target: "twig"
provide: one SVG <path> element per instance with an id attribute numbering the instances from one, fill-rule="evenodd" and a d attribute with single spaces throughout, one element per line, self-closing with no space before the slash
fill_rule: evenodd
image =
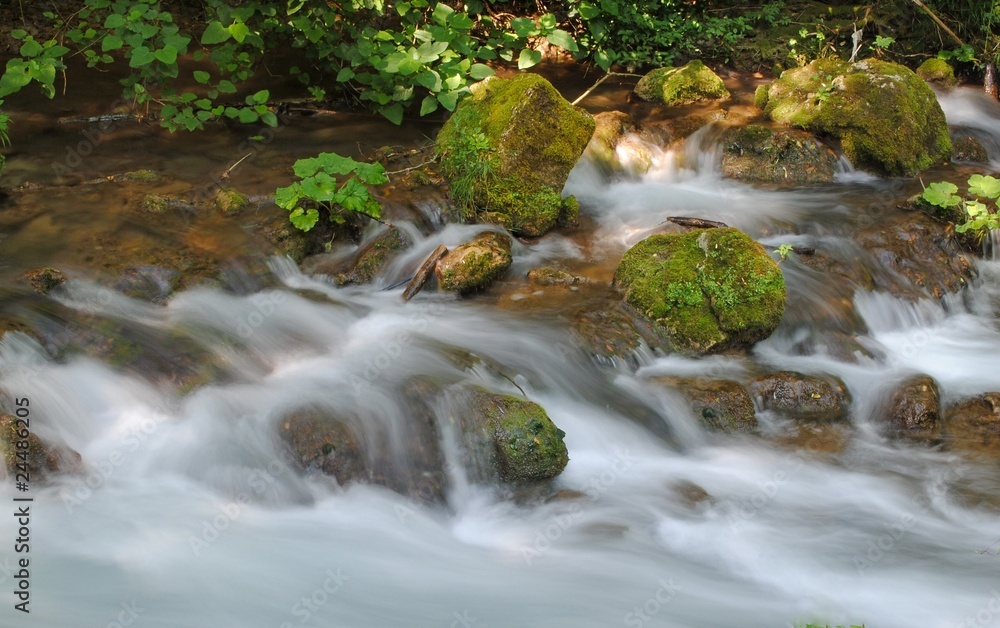
<path id="1" fill-rule="evenodd" d="M 910 0 L 931 17 L 933 21 L 947 33 L 957 42 L 959 46 L 964 46 L 965 44 L 935 13 L 920 0 Z"/>
<path id="2" fill-rule="evenodd" d="M 517 384 L 514 380 L 505 374 L 497 370 L 497 374 L 498 374 L 505 379 L 515 386 L 521 393 L 523 397 L 527 398 L 526 394 L 522 387 Z"/>
<path id="3" fill-rule="evenodd" d="M 391 175 L 399 174 L 414 170 L 434 163 L 437 159 L 435 156 L 434 158 L 419 164 L 413 166 L 398 170 L 385 172 L 386 176 Z"/>
<path id="4" fill-rule="evenodd" d="M 231 166 L 221 174 L 220 179 L 223 180 L 228 180 L 231 172 L 241 163 L 254 153 L 249 153 L 243 157 Z"/>
<path id="5" fill-rule="evenodd" d="M 613 76 L 624 76 L 641 77 L 641 75 L 629 73 L 608 72 L 594 83 L 594 84 L 570 104 L 576 105 L 598 88 L 604 81 Z"/>

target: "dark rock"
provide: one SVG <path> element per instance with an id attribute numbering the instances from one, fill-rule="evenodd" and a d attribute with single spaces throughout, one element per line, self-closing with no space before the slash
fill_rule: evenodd
<path id="1" fill-rule="evenodd" d="M 132 298 L 158 303 L 166 299 L 176 288 L 180 279 L 180 275 L 177 271 L 155 266 L 141 266 L 133 268 L 126 269 L 115 283 L 114 289 Z"/>
<path id="2" fill-rule="evenodd" d="M 786 371 L 756 377 L 747 383 L 747 388 L 759 410 L 773 411 L 796 420 L 819 422 L 833 422 L 845 420 L 848 412 L 849 398 L 844 384 L 835 378 L 824 378 Z"/>
<path id="3" fill-rule="evenodd" d="M 545 267 L 531 269 L 526 275 L 530 283 L 539 286 L 575 286 L 586 282 L 586 279 L 572 274 L 562 270 Z"/>
<path id="4" fill-rule="evenodd" d="M 988 152 L 979 139 L 971 135 L 963 134 L 952 137 L 953 152 L 952 157 L 953 161 L 959 162 L 982 163 L 989 163 L 989 157 Z"/>
<path id="5" fill-rule="evenodd" d="M 948 408 L 945 414 L 944 435 L 946 447 L 957 450 L 985 453 L 994 457 L 1000 453 L 1000 392 L 990 392 L 954 405 Z"/>
<path id="6" fill-rule="evenodd" d="M 280 437 L 287 443 L 298 462 L 307 469 L 314 469 L 334 477 L 340 485 L 344 486 L 354 481 L 367 479 L 369 475 L 367 460 L 363 446 L 359 442 L 358 436 L 348 423 L 328 413 L 313 409 L 296 412 L 285 418 L 280 425 Z"/>
<path id="7" fill-rule="evenodd" d="M 692 411 L 706 428 L 717 431 L 750 433 L 757 429 L 757 420 L 753 401 L 745 389 L 737 381 L 711 379 L 702 377 L 657 377 L 653 381 L 668 387 L 678 390 L 687 401 Z"/>
<path id="8" fill-rule="evenodd" d="M 919 437 L 930 437 L 940 427 L 941 417 L 940 395 L 937 384 L 932 377 L 925 375 L 918 375 L 905 380 L 898 385 L 893 393 L 891 404 L 885 416 L 886 425 L 897 435 Z"/>
<path id="9" fill-rule="evenodd" d="M 404 232 L 395 227 L 390 227 L 377 235 L 368 242 L 362 246 L 351 262 L 348 270 L 334 275 L 334 280 L 338 285 L 353 284 L 362 284 L 371 282 L 380 272 L 384 270 L 396 255 L 410 246 L 411 242 Z"/>
<path id="10" fill-rule="evenodd" d="M 833 181 L 838 159 L 835 153 L 809 133 L 793 130 L 775 130 L 759 125 L 751 125 L 743 128 L 730 129 L 723 137 L 724 149 L 722 163 L 723 174 L 728 177 L 754 182 L 804 184 L 809 183 L 829 183 Z"/>
<path id="11" fill-rule="evenodd" d="M 58 269 L 51 267 L 29 270 L 22 276 L 22 280 L 27 282 L 33 289 L 37 293 L 44 296 L 57 287 L 63 285 L 67 280 L 66 275 Z"/>

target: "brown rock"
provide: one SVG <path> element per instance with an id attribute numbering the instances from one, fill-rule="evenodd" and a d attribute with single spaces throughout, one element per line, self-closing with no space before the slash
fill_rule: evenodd
<path id="1" fill-rule="evenodd" d="M 759 376 L 748 382 L 747 387 L 758 408 L 776 412 L 799 421 L 833 422 L 845 420 L 847 416 L 849 400 L 844 384 L 832 378 L 828 379 L 786 371 Z"/>

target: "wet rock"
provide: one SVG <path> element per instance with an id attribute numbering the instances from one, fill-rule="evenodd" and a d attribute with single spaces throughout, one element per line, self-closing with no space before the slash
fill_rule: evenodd
<path id="1" fill-rule="evenodd" d="M 954 405 L 948 408 L 945 414 L 944 431 L 945 445 L 950 449 L 986 453 L 994 456 L 1000 453 L 1000 392 L 990 392 Z"/>
<path id="2" fill-rule="evenodd" d="M 785 307 L 785 285 L 781 270 L 762 246 L 738 230 L 729 228 L 691 230 L 682 234 L 658 234 L 645 239 L 626 252 L 615 274 L 615 285 L 622 292 L 625 302 L 657 328 L 674 351 L 694 355 L 715 352 L 731 347 L 748 346 L 769 336 L 780 322 Z"/>
<path id="3" fill-rule="evenodd" d="M 64 284 L 67 280 L 65 273 L 58 269 L 51 267 L 43 267 L 45 268 L 34 269 L 27 272 L 21 277 L 21 280 L 27 282 L 35 292 L 43 296 L 48 294 L 54 289 Z"/>
<path id="4" fill-rule="evenodd" d="M 721 78 L 699 60 L 694 60 L 683 66 L 656 69 L 643 76 L 637 84 L 634 91 L 635 95 L 644 100 L 659 102 L 669 107 L 695 103 L 707 100 L 725 100 L 731 97 Z"/>
<path id="5" fill-rule="evenodd" d="M 215 207 L 225 216 L 231 216 L 239 214 L 248 206 L 249 202 L 248 198 L 238 191 L 231 189 L 220 189 L 216 190 L 213 200 Z"/>
<path id="6" fill-rule="evenodd" d="M 595 131 L 586 149 L 586 153 L 607 177 L 627 171 L 641 174 L 647 171 L 652 164 L 651 146 L 629 134 L 634 134 L 637 130 L 634 120 L 628 114 L 618 111 L 597 113 L 594 117 L 596 126 Z M 627 156 L 624 162 L 618 152 L 619 146 L 624 146 Z"/>
<path id="7" fill-rule="evenodd" d="M 888 215 L 855 236 L 855 242 L 874 257 L 881 271 L 889 269 L 892 273 L 872 273 L 877 289 L 886 290 L 897 296 L 912 298 L 929 295 L 937 297 L 960 290 L 975 276 L 975 271 L 964 252 L 961 244 L 944 223 L 918 212 L 906 214 L 901 213 Z"/>
<path id="8" fill-rule="evenodd" d="M 458 246 L 447 253 L 436 265 L 435 272 L 440 290 L 468 293 L 484 288 L 504 274 L 512 263 L 511 250 L 512 242 L 509 236 L 496 232 L 486 232 L 479 235 L 469 243 Z"/>
<path id="9" fill-rule="evenodd" d="M 440 170 L 447 180 L 454 196 L 469 199 L 479 213 L 493 214 L 492 220 L 519 235 L 539 236 L 556 226 L 565 208 L 561 193 L 569 173 L 581 156 L 594 131 L 594 123 L 590 114 L 566 101 L 544 78 L 534 74 L 521 74 L 509 79 L 491 78 L 474 85 L 472 96 L 463 100 L 441 130 L 436 142 L 436 151 L 440 158 Z"/>
<path id="10" fill-rule="evenodd" d="M 705 502 L 710 502 L 712 499 L 711 495 L 702 487 L 692 482 L 682 480 L 676 483 L 671 487 L 673 491 L 687 507 L 694 508 Z"/>
<path id="11" fill-rule="evenodd" d="M 946 87 L 952 87 L 958 84 L 953 67 L 945 60 L 937 58 L 929 58 L 919 65 L 915 71 L 918 76 L 929 83 L 936 84 Z"/>
<path id="12" fill-rule="evenodd" d="M 411 243 L 405 233 L 395 227 L 390 227 L 377 235 L 367 243 L 362 246 L 351 262 L 348 270 L 334 274 L 334 279 L 337 285 L 370 283 L 387 266 L 398 253 L 409 247 Z"/>
<path id="13" fill-rule="evenodd" d="M 132 298 L 157 303 L 164 301 L 177 287 L 180 279 L 180 274 L 173 270 L 156 266 L 140 266 L 125 270 L 114 284 L 114 289 Z"/>
<path id="14" fill-rule="evenodd" d="M 952 155 L 953 161 L 959 162 L 982 163 L 989 163 L 989 157 L 988 152 L 978 138 L 967 134 L 960 134 L 952 137 L 953 152 Z"/>
<path id="15" fill-rule="evenodd" d="M 808 183 L 829 183 L 833 181 L 837 163 L 837 158 L 834 152 L 808 133 L 794 130 L 773 130 L 757 124 L 728 131 L 723 138 L 724 147 L 722 164 L 723 174 L 728 177 L 755 182 L 803 184 Z"/>
<path id="16" fill-rule="evenodd" d="M 758 428 L 754 404 L 750 396 L 739 382 L 728 380 L 718 380 L 700 377 L 657 377 L 653 381 L 670 388 L 676 389 L 685 398 L 694 414 L 708 429 L 725 432 L 753 432 Z"/>
<path id="17" fill-rule="evenodd" d="M 160 215 L 164 214 L 169 210 L 182 204 L 179 200 L 169 196 L 153 194 L 146 194 L 141 199 L 139 205 L 139 210 L 143 213 L 155 215 Z"/>
<path id="18" fill-rule="evenodd" d="M 29 471 L 29 482 L 46 482 L 56 473 L 73 473 L 82 470 L 81 456 L 75 451 L 67 447 L 44 442 L 30 429 L 25 430 L 25 423 L 10 415 L 1 415 L 0 420 L 0 443 L 3 447 L 5 466 L 8 476 L 13 477 L 19 472 L 23 472 L 25 462 Z M 23 452 L 22 457 L 17 454 Z M 18 464 L 22 465 L 20 470 Z"/>
<path id="19" fill-rule="evenodd" d="M 539 286 L 575 286 L 588 281 L 586 279 L 572 274 L 562 270 L 545 267 L 530 269 L 526 276 L 530 283 Z"/>
<path id="20" fill-rule="evenodd" d="M 279 431 L 281 438 L 290 448 L 296 459 L 304 468 L 319 471 L 335 478 L 340 485 L 344 486 L 354 481 L 368 479 L 369 473 L 365 453 L 353 428 L 346 422 L 330 413 L 317 410 L 304 410 L 291 414 L 280 422 Z"/>
<path id="21" fill-rule="evenodd" d="M 771 119 L 819 134 L 827 134 L 840 139 L 843 152 L 855 166 L 891 176 L 911 176 L 950 157 L 951 147 L 946 120 L 934 93 L 926 83 L 910 70 L 898 64 L 871 59 L 850 63 L 835 59 L 820 59 L 803 67 L 787 70 L 770 86 L 765 112 Z"/>
<path id="22" fill-rule="evenodd" d="M 497 394 L 481 389 L 472 393 L 471 415 L 466 422 L 479 445 L 492 447 L 500 480 L 512 482 L 551 479 L 560 474 L 568 462 L 568 454 L 563 438 L 566 434 L 556 427 L 542 407 L 536 403 L 508 395 Z"/>
<path id="23" fill-rule="evenodd" d="M 796 420 L 819 422 L 833 422 L 845 420 L 848 412 L 849 399 L 845 385 L 834 377 L 824 378 L 786 371 L 756 377 L 747 383 L 747 388 L 757 407 L 762 410 L 776 412 Z"/>
<path id="24" fill-rule="evenodd" d="M 933 436 L 935 431 L 940 427 L 941 411 L 939 390 L 936 382 L 932 377 L 925 375 L 918 375 L 902 381 L 893 392 L 889 408 L 884 417 L 886 425 L 892 432 L 900 436 L 923 437 Z"/>
<path id="25" fill-rule="evenodd" d="M 571 332 L 575 340 L 601 364 L 614 366 L 624 364 L 638 368 L 640 354 L 645 348 L 645 342 L 656 342 L 660 338 L 649 329 L 641 330 L 639 323 L 634 317 L 623 311 L 619 303 L 610 303 L 602 307 L 581 309 L 573 315 Z"/>

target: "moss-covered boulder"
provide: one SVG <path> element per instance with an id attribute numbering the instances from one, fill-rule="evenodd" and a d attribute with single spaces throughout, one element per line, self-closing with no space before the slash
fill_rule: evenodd
<path id="1" fill-rule="evenodd" d="M 833 181 L 837 162 L 836 154 L 807 132 L 792 130 L 774 130 L 758 124 L 728 130 L 723 139 L 722 171 L 725 176 L 751 182 L 784 183 L 800 184 L 809 183 L 828 183 Z"/>
<path id="2" fill-rule="evenodd" d="M 542 407 L 536 403 L 513 396 L 492 393 L 483 389 L 478 389 L 473 393 L 470 411 L 474 416 L 463 422 L 466 427 L 474 426 L 469 435 L 492 450 L 480 457 L 494 462 L 499 479 L 506 481 L 521 481 L 550 479 L 562 472 L 568 462 L 568 452 L 563 440 L 565 433 L 556 427 Z"/>
<path id="3" fill-rule="evenodd" d="M 785 71 L 769 88 L 765 112 L 771 119 L 817 133 L 839 138 L 844 153 L 855 166 L 891 176 L 909 176 L 950 157 L 951 145 L 944 115 L 931 88 L 912 71 L 898 64 L 871 59 L 853 63 L 832 59 L 821 59 L 802 67 Z"/>
<path id="4" fill-rule="evenodd" d="M 219 188 L 216 192 L 213 198 L 213 203 L 220 213 L 226 216 L 230 216 L 239 214 L 246 208 L 249 203 L 248 198 L 243 194 L 233 189 L 223 189 Z"/>
<path id="5" fill-rule="evenodd" d="M 361 246 L 347 270 L 334 274 L 334 279 L 338 285 L 351 284 L 361 284 L 370 282 L 383 270 L 387 267 L 397 254 L 410 246 L 410 240 L 403 231 L 395 227 L 389 227 Z"/>
<path id="6" fill-rule="evenodd" d="M 518 235 L 539 236 L 557 225 L 565 206 L 561 193 L 569 173 L 581 156 L 594 131 L 594 122 L 590 114 L 566 101 L 550 83 L 538 75 L 522 74 L 509 79 L 491 78 L 476 85 L 470 98 L 464 100 L 445 124 L 437 138 L 436 151 L 440 158 L 440 168 L 457 200 L 470 204 L 480 215 L 489 213 L 489 220 L 502 225 Z"/>
<path id="7" fill-rule="evenodd" d="M 694 60 L 681 67 L 662 68 L 651 71 L 641 78 L 634 90 L 635 95 L 644 100 L 660 102 L 669 107 L 694 103 L 709 100 L 725 100 L 731 97 L 721 78 L 699 60 Z"/>
<path id="8" fill-rule="evenodd" d="M 949 87 L 957 85 L 958 81 L 951 65 L 945 60 L 937 58 L 930 58 L 921 63 L 916 70 L 917 75 L 929 83 L 937 84 Z"/>
<path id="9" fill-rule="evenodd" d="M 664 336 L 670 348 L 679 352 L 696 355 L 754 343 L 769 336 L 781 321 L 785 303 L 785 283 L 779 267 L 761 245 L 735 228 L 693 230 L 682 234 L 658 234 L 645 239 L 626 252 L 615 274 L 615 284 L 623 294 L 625 302 L 653 324 Z"/>
<path id="10" fill-rule="evenodd" d="M 511 248 L 512 242 L 509 236 L 496 232 L 484 232 L 470 242 L 456 247 L 446 254 L 435 266 L 435 272 L 440 289 L 465 294 L 484 288 L 505 273 L 512 263 Z"/>

